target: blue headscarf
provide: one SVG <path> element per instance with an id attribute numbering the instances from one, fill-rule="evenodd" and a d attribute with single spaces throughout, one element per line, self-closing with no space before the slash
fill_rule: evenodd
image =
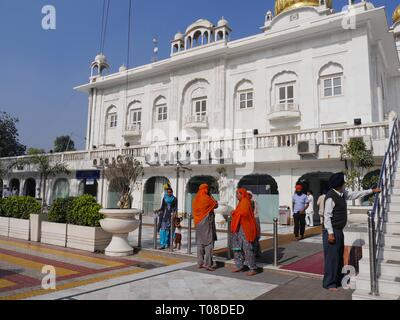
<path id="1" fill-rule="evenodd" d="M 167 191 L 166 190 L 164 194 L 164 198 L 165 202 L 169 205 L 172 205 L 173 201 L 174 203 L 175 197 L 174 195 L 169 196 Z"/>

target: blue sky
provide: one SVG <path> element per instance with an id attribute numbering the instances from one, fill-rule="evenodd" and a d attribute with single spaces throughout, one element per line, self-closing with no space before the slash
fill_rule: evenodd
<path id="1" fill-rule="evenodd" d="M 78 149 L 84 148 L 87 118 L 87 96 L 71 89 L 75 86 L 87 82 L 89 75 L 89 65 L 99 50 L 101 18 L 103 0 L 0 0 L 0 60 L 2 64 L 0 80 L 0 109 L 20 118 L 19 129 L 21 141 L 29 147 L 41 147 L 47 150 L 51 149 L 56 136 L 71 133 Z M 133 0 L 133 14 L 131 67 L 150 62 L 152 55 L 152 39 L 156 34 L 159 40 L 160 59 L 169 57 L 170 41 L 177 31 L 184 31 L 188 25 L 200 18 L 205 18 L 215 23 L 223 16 L 229 21 L 233 31 L 232 38 L 236 39 L 259 33 L 264 20 L 265 12 L 274 7 L 274 0 Z M 127 22 L 128 0 L 111 0 L 109 22 L 104 52 L 107 56 L 113 71 L 117 71 L 120 65 L 126 62 L 127 42 Z M 50 31 L 41 29 L 42 7 L 49 4 L 54 5 L 57 11 L 57 29 Z M 374 0 L 375 6 L 387 6 L 389 20 L 398 1 Z M 334 0 L 335 9 L 340 10 L 348 0 Z"/>

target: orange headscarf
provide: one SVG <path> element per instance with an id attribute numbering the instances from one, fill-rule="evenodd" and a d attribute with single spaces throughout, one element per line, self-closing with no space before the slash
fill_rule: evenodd
<path id="1" fill-rule="evenodd" d="M 207 184 L 204 184 L 200 185 L 199 190 L 193 201 L 192 206 L 194 220 L 195 226 L 199 223 L 215 208 L 217 203 L 208 193 L 209 188 Z"/>
<path id="2" fill-rule="evenodd" d="M 240 226 L 242 226 L 243 231 L 245 235 L 246 240 L 252 242 L 256 241 L 257 233 L 257 226 L 252 207 L 250 199 L 246 189 L 242 188 L 238 189 L 238 191 L 242 196 L 242 198 L 238 204 L 236 210 L 233 211 L 232 216 L 232 233 L 235 233 L 239 231 Z"/>

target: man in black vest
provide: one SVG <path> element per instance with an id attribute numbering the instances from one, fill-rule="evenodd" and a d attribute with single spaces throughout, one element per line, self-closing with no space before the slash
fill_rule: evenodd
<path id="1" fill-rule="evenodd" d="M 347 200 L 353 200 L 377 193 L 381 193 L 381 189 L 375 189 L 357 192 L 350 192 L 345 189 L 345 179 L 343 173 L 336 173 L 329 179 L 330 189 L 326 195 L 325 203 L 323 241 L 325 266 L 323 282 L 323 287 L 331 291 L 337 291 L 337 288 L 341 286 L 341 282 L 343 277 L 342 271 L 343 267 L 344 241 L 344 237 L 343 230 L 347 223 Z"/>

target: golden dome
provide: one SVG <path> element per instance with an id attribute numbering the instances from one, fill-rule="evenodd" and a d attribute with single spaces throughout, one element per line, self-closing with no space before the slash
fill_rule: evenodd
<path id="1" fill-rule="evenodd" d="M 393 22 L 395 23 L 400 22 L 400 5 L 398 5 L 394 12 L 393 17 Z"/>
<path id="2" fill-rule="evenodd" d="M 320 0 L 275 0 L 275 15 L 277 15 L 285 11 L 292 9 L 301 7 L 314 6 L 319 6 L 320 4 Z M 332 8 L 332 0 L 326 0 L 326 3 L 329 8 Z"/>

